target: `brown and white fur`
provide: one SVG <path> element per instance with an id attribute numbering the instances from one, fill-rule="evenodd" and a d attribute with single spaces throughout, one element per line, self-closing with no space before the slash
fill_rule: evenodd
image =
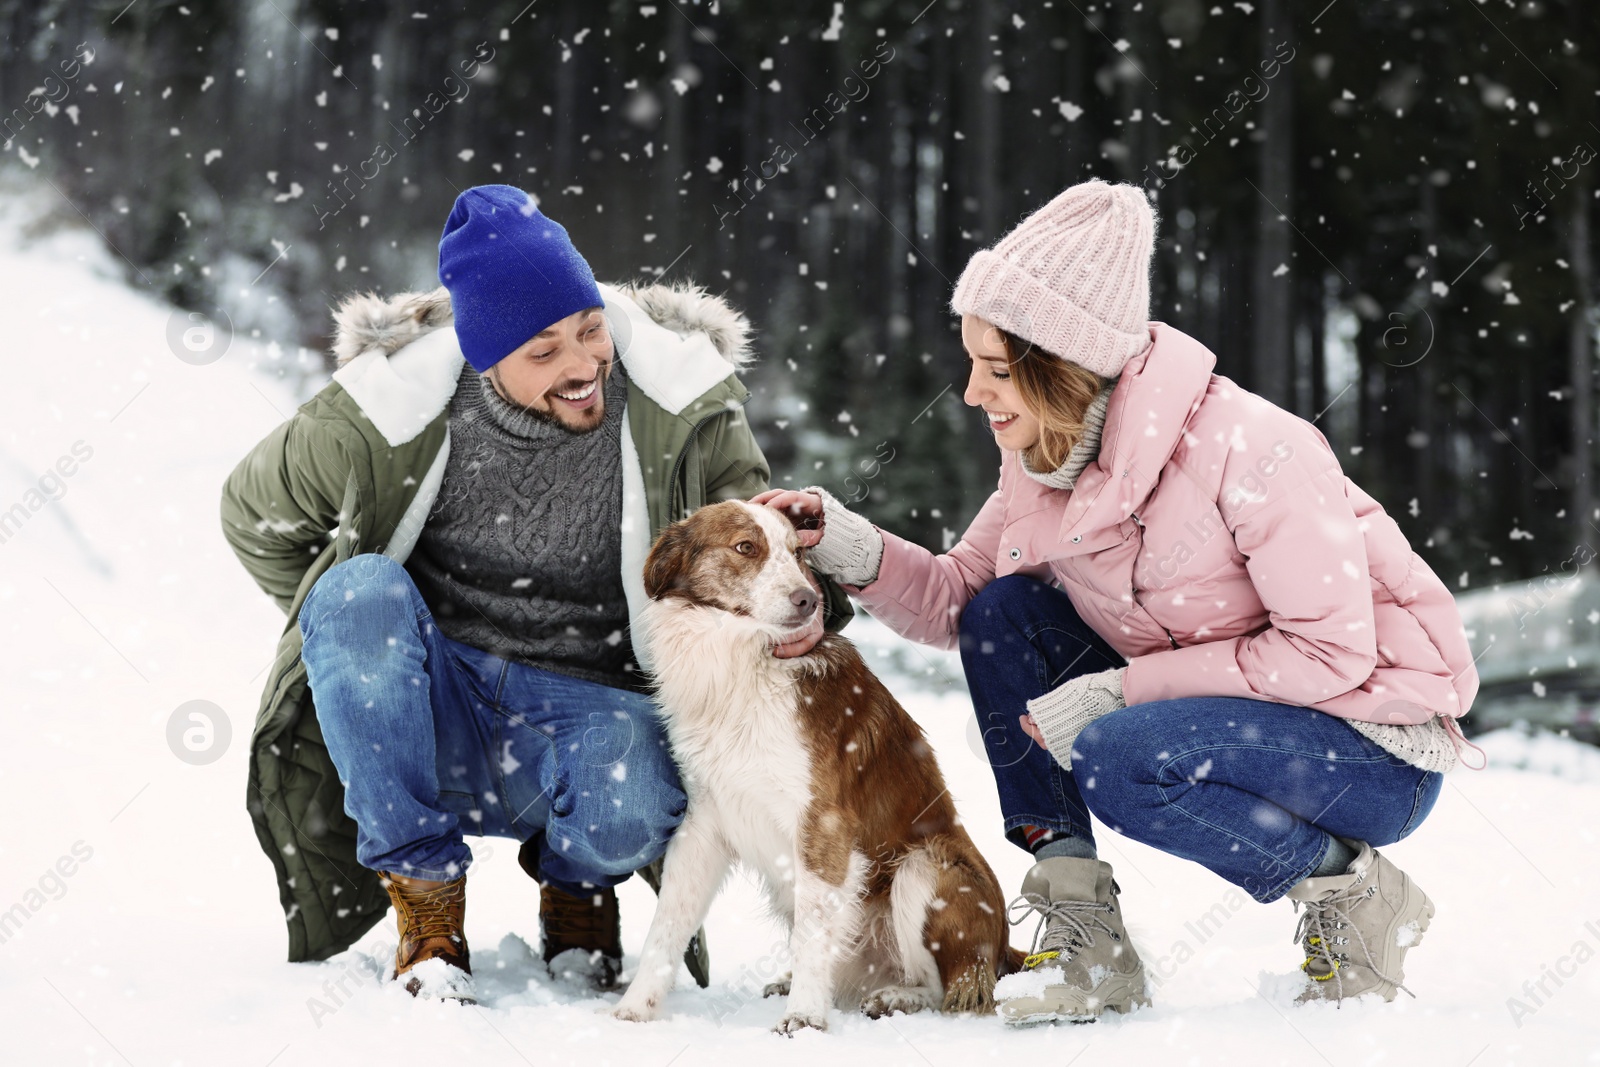
<path id="1" fill-rule="evenodd" d="M 778 1033 L 826 1026 L 829 1007 L 858 1009 L 872 1016 L 934 1007 L 949 1011 L 992 1011 L 994 981 L 1017 967 L 997 879 L 961 825 L 925 735 L 842 636 L 829 633 L 804 657 L 776 659 L 772 647 L 822 628 L 820 599 L 790 521 L 774 509 L 733 501 L 707 506 L 663 532 L 646 562 L 645 585 L 651 601 L 642 617 L 667 732 L 688 796 L 688 809 L 666 852 L 659 902 L 635 978 L 614 1012 L 620 1018 L 645 1021 L 658 1015 L 686 945 L 703 920 L 734 861 L 760 876 L 773 911 L 788 927 L 793 974 L 766 992 L 789 995 Z"/>

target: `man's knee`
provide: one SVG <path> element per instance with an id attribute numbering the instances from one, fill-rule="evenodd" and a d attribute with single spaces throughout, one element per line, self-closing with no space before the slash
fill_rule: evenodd
<path id="1" fill-rule="evenodd" d="M 334 565 L 315 582 L 302 607 L 299 619 L 303 635 L 308 636 L 315 626 L 335 621 L 354 622 L 376 616 L 406 617 L 413 615 L 417 595 L 414 582 L 402 564 L 387 556 L 375 553 L 364 553 Z"/>
<path id="2" fill-rule="evenodd" d="M 624 875 L 646 865 L 664 853 L 669 838 L 684 818 L 687 801 L 674 773 L 670 780 L 656 780 L 650 789 L 620 790 L 587 790 L 569 815 L 556 819 L 547 830 L 550 847 L 566 853 L 581 847 L 588 865 L 601 875 Z"/>

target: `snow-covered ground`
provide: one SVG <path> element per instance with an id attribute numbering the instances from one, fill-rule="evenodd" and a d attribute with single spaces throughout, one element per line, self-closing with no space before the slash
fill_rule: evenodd
<path id="1" fill-rule="evenodd" d="M 748 882 L 735 879 L 708 920 L 715 984 L 702 992 L 685 978 L 662 1023 L 629 1025 L 596 1014 L 607 1001 L 553 984 L 537 961 L 537 899 L 506 840 L 477 844 L 467 924 L 483 1003 L 473 1008 L 419 1002 L 375 979 L 392 944 L 388 920 L 346 955 L 322 965 L 289 965 L 272 870 L 256 844 L 244 806 L 247 735 L 282 617 L 236 564 L 218 530 L 218 486 L 237 459 L 295 407 L 295 395 L 256 366 L 270 355 L 240 339 L 214 364 L 180 361 L 167 342 L 171 310 L 123 287 L 96 235 L 75 229 L 21 246 L 18 199 L 13 188 L 0 201 L 0 285 L 10 294 L 6 353 L 0 375 L 0 513 L 21 502 L 28 516 L 0 545 L 0 661 L 9 743 L 0 747 L 0 790 L 8 820 L 0 850 L 0 1061 L 17 1064 L 290 1065 L 375 1061 L 662 1066 L 721 1062 L 958 1065 L 1022 1058 L 1039 1063 L 1535 1064 L 1600 1062 L 1600 753 L 1557 739 L 1490 738 L 1491 770 L 1454 772 L 1433 815 L 1413 837 L 1385 850 L 1433 896 L 1440 913 L 1407 967 L 1415 1001 L 1295 1008 L 1289 997 L 1298 957 L 1291 905 L 1242 903 L 1211 873 L 1101 831 L 1102 855 L 1116 865 L 1133 931 L 1160 983 L 1153 1009 L 1087 1026 L 1007 1032 L 995 1018 L 836 1017 L 832 1030 L 785 1040 L 768 1032 L 782 1005 L 759 998 L 764 959 L 782 946 Z M 1027 858 L 1000 838 L 997 801 L 968 706 L 948 656 L 905 645 L 866 620 L 852 627 L 934 742 L 965 819 L 1010 892 L 1019 885 Z M 232 728 L 220 759 L 196 766 L 168 746 L 168 723 L 181 704 L 212 701 Z M 654 898 L 636 878 L 620 890 L 630 964 L 642 942 Z"/>

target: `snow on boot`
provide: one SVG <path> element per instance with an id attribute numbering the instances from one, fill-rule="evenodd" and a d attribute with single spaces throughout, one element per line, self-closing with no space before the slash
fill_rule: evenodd
<path id="1" fill-rule="evenodd" d="M 1304 906 L 1294 936 L 1307 953 L 1302 969 L 1312 980 L 1296 1001 L 1335 1000 L 1376 992 L 1391 1002 L 1400 988 L 1414 996 L 1402 983 L 1404 954 L 1421 941 L 1435 911 L 1433 903 L 1406 874 L 1363 841 L 1339 838 L 1359 853 L 1344 873 L 1304 879 L 1286 892 L 1298 910 Z"/>
<path id="2" fill-rule="evenodd" d="M 540 920 L 543 945 L 542 955 L 553 977 L 583 983 L 596 992 L 610 991 L 616 987 L 622 964 L 622 951 L 619 908 L 615 889 L 608 887 L 587 887 L 585 896 L 571 895 L 546 882 L 540 886 Z"/>
<path id="3" fill-rule="evenodd" d="M 469 949 L 464 935 L 465 875 L 449 882 L 435 883 L 380 871 L 384 886 L 397 913 L 398 937 L 395 961 L 395 979 L 406 976 L 405 988 L 414 996 L 476 1003 L 472 987 Z"/>
<path id="4" fill-rule="evenodd" d="M 1000 1016 L 1009 1024 L 1023 1026 L 1057 1021 L 1094 1022 L 1105 1009 L 1125 1014 L 1136 1005 L 1149 1005 L 1144 968 L 1127 934 L 1117 899 L 1120 891 L 1113 878 L 1111 865 L 1100 860 L 1054 856 L 1036 863 L 1024 878 L 1022 893 L 1010 906 L 1013 926 L 1035 911 L 1040 917 L 1031 954 L 1024 959 L 1022 972 L 1002 978 L 994 990 Z"/>

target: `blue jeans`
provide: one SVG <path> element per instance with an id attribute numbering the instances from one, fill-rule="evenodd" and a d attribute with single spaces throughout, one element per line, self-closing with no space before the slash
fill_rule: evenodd
<path id="1" fill-rule="evenodd" d="M 647 696 L 512 662 L 449 639 L 439 631 L 405 567 L 384 555 L 361 554 L 331 568 L 316 583 L 299 613 L 304 660 L 325 742 L 346 790 L 345 809 L 358 825 L 358 861 L 365 867 L 431 880 L 451 880 L 464 872 L 472 859 L 462 833 L 532 841 L 539 877 L 574 895 L 585 895 L 584 886 L 612 886 L 662 854 L 687 805 L 653 702 Z"/>
<path id="2" fill-rule="evenodd" d="M 1407 837 L 1431 811 L 1442 789 L 1444 775 L 1415 768 L 1367 739 L 1338 717 L 1295 705 L 1239 698 L 1199 697 L 1152 702 L 1123 708 L 1089 724 L 1075 743 L 1071 769 L 1063 767 L 1023 732 L 1018 721 L 1027 701 L 1077 676 L 1122 665 L 1122 659 L 1081 619 L 1065 593 L 1025 576 L 1011 575 L 991 582 L 968 604 L 960 621 L 960 648 L 966 676 L 997 784 L 1008 837 L 1021 845 L 1020 827 L 1030 824 L 1093 842 L 1089 813 L 1120 834 L 1201 864 L 1262 902 L 1276 900 L 1319 865 L 1336 835 L 1382 846 Z"/>

